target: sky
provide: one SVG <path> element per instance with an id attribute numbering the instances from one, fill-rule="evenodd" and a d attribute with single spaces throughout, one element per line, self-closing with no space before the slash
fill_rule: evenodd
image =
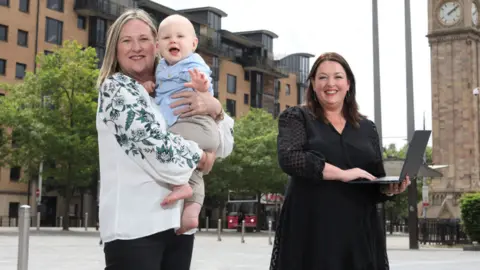
<path id="1" fill-rule="evenodd" d="M 361 112 L 374 121 L 373 69 L 372 12 L 372 0 L 298 0 L 281 3 L 275 0 L 244 0 L 240 1 L 222 0 L 155 0 L 159 3 L 174 9 L 183 9 L 210 6 L 218 8 L 227 13 L 227 17 L 222 18 L 222 28 L 233 32 L 265 29 L 276 33 L 279 37 L 274 40 L 273 47 L 274 53 L 277 57 L 299 52 L 307 52 L 316 56 L 310 60 L 311 65 L 319 55 L 325 52 L 334 51 L 343 55 L 349 63 L 356 77 L 357 98 Z M 406 111 L 406 77 L 404 0 L 378 0 L 378 24 L 379 32 L 382 122 L 383 144 L 395 143 L 399 148 L 406 143 L 407 134 Z M 425 113 L 426 129 L 431 129 L 431 95 L 430 50 L 427 37 L 428 25 L 428 1 L 411 0 L 412 46 L 415 129 L 423 129 L 423 117 Z"/>

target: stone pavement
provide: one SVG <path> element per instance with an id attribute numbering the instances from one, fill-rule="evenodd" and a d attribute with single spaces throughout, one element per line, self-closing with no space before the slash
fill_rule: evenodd
<path id="1" fill-rule="evenodd" d="M 104 269 L 102 246 L 98 245 L 98 233 L 92 231 L 86 232 L 77 229 L 71 232 L 62 232 L 57 229 L 43 229 L 40 233 L 32 230 L 30 239 L 29 270 L 89 270 Z M 268 242 L 268 238 L 265 233 L 255 234 L 246 234 L 245 243 L 241 243 L 240 234 L 234 232 L 224 233 L 221 243 L 217 241 L 216 233 L 211 232 L 199 232 L 196 237 L 194 255 L 192 265 L 192 270 L 268 270 L 271 248 Z M 390 261 L 392 270 L 448 270 L 452 269 L 471 270 L 478 270 L 480 263 L 480 252 L 465 252 L 460 249 L 424 247 L 417 251 L 408 251 L 408 239 L 404 236 L 391 236 L 387 238 Z M 16 270 L 18 241 L 18 237 L 15 229 L 0 228 L 0 270 Z"/>

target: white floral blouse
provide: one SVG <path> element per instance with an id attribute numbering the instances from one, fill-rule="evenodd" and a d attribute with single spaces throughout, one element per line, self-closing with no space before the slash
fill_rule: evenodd
<path id="1" fill-rule="evenodd" d="M 183 205 L 183 200 L 168 208 L 163 208 L 160 204 L 163 198 L 170 192 L 169 185 L 186 184 L 191 174 L 199 162 L 202 151 L 195 142 L 186 140 L 179 136 L 168 132 L 165 120 L 145 89 L 133 79 L 122 74 L 117 73 L 105 80 L 100 89 L 97 116 L 97 125 L 100 161 L 100 175 L 101 183 L 99 203 L 100 232 L 103 241 L 108 242 L 117 239 L 131 239 L 149 235 L 166 230 L 179 227 L 181 209 Z"/>

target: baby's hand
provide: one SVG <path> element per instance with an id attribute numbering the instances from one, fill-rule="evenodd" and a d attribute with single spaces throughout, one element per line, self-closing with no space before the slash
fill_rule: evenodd
<path id="1" fill-rule="evenodd" d="M 152 94 L 154 91 L 155 87 L 155 83 L 151 81 L 147 81 L 147 82 L 142 83 L 143 87 L 146 89 L 149 94 Z"/>
<path id="2" fill-rule="evenodd" d="M 207 92 L 210 86 L 210 83 L 205 73 L 200 72 L 196 69 L 192 70 L 188 70 L 191 78 L 191 82 L 185 84 L 185 87 L 193 88 L 194 89 L 201 92 Z"/>

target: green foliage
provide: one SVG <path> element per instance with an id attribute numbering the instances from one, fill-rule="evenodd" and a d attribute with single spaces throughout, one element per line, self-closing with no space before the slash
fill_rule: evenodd
<path id="1" fill-rule="evenodd" d="M 0 150 L 0 163 L 4 165 L 20 165 L 28 177 L 38 173 L 39 164 L 44 161 L 43 179 L 47 179 L 44 188 L 48 191 L 54 189 L 64 196 L 68 206 L 71 197 L 76 190 L 89 187 L 92 180 L 92 176 L 98 167 L 98 152 L 95 121 L 98 93 L 95 85 L 98 75 L 96 51 L 92 48 L 83 49 L 81 45 L 75 41 L 66 41 L 61 48 L 57 49 L 53 54 L 47 55 L 40 54 L 37 58 L 38 68 L 36 74 L 28 73 L 22 82 L 16 84 L 0 86 L 7 90 L 8 94 L 3 100 L 0 109 L 0 124 L 12 128 L 13 132 L 9 139 L 15 141 L 15 147 L 10 147 L 5 141 Z M 67 222 L 63 223 L 68 226 Z"/>
<path id="2" fill-rule="evenodd" d="M 287 179 L 285 174 L 281 170 L 278 165 L 277 158 L 277 122 L 269 113 L 262 109 L 251 108 L 248 114 L 236 120 L 234 138 L 235 136 L 235 147 L 231 155 L 225 159 L 217 161 L 212 171 L 206 178 L 206 193 L 210 196 L 216 196 L 225 200 L 229 190 L 238 191 L 245 191 L 256 192 L 257 194 L 271 192 L 282 192 Z"/>
<path id="3" fill-rule="evenodd" d="M 463 195 L 460 201 L 461 213 L 462 217 L 462 221 L 467 234 L 472 241 L 480 242 L 480 192 L 476 193 L 468 193 Z"/>

